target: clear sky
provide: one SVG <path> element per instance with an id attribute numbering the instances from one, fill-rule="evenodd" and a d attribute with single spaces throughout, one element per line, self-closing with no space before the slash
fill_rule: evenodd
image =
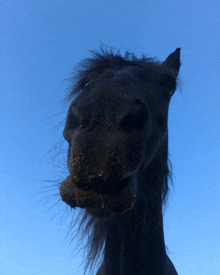
<path id="1" fill-rule="evenodd" d="M 76 255 L 75 241 L 71 242 L 71 234 L 68 235 L 68 226 L 71 222 L 73 212 L 59 200 L 58 184 L 66 177 L 66 154 L 67 146 L 62 137 L 63 126 L 68 107 L 63 102 L 68 82 L 62 81 L 70 76 L 71 71 L 78 62 L 90 54 L 88 50 L 98 49 L 101 43 L 113 46 L 123 52 L 127 49 L 140 57 L 142 53 L 150 57 L 156 56 L 161 62 L 178 47 L 182 47 L 181 56 L 182 67 L 180 71 L 181 91 L 176 91 L 171 103 L 169 117 L 169 151 L 173 169 L 173 180 L 174 184 L 165 213 L 165 237 L 170 256 L 180 275 L 218 275 L 220 271 L 220 130 L 220 48 L 220 0 L 209 1 L 133 0 L 81 0 L 21 0 L 2 0 L 0 6 L 1 29 L 0 52 L 0 99 L 0 123 L 1 127 L 0 144 L 0 275 L 82 275 L 82 269 L 78 268 L 83 258 L 82 254 Z"/>

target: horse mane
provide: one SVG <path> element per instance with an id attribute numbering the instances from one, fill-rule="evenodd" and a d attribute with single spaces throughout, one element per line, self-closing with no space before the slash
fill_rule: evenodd
<path id="1" fill-rule="evenodd" d="M 103 73 L 103 72 L 113 68 L 119 67 L 130 66 L 134 66 L 142 68 L 150 67 L 161 64 L 153 58 L 147 58 L 143 53 L 141 58 L 137 58 L 136 55 L 127 51 L 125 53 L 123 57 L 119 50 L 114 50 L 111 46 L 109 50 L 107 46 L 105 49 L 102 45 L 99 51 L 89 51 L 93 57 L 89 58 L 86 58 L 79 62 L 75 68 L 73 76 L 68 79 L 71 83 L 70 91 L 67 95 L 67 101 L 71 100 L 76 93 L 83 89 L 88 82 L 93 80 Z"/>

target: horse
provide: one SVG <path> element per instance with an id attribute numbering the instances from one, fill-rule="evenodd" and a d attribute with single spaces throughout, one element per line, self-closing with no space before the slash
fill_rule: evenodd
<path id="1" fill-rule="evenodd" d="M 77 72 L 72 79 L 72 86 L 68 96 L 71 103 L 68 112 L 63 133 L 64 138 L 69 143 L 68 156 L 68 167 L 69 175 L 59 186 L 61 199 L 73 209 L 77 207 L 82 209 L 80 228 L 84 227 L 84 234 L 88 236 L 86 249 L 87 253 L 86 271 L 89 267 L 90 273 L 98 258 L 100 262 L 96 275 L 177 275 L 177 271 L 166 253 L 163 225 L 163 206 L 166 202 L 169 189 L 168 181 L 171 173 L 168 157 L 168 114 L 169 102 L 177 87 L 180 64 L 180 47 L 171 53 L 163 63 L 145 56 L 138 58 L 132 53 L 127 52 L 122 56 L 120 52 L 101 48 L 101 51 L 92 51 L 92 56 L 84 60 L 78 65 Z"/>

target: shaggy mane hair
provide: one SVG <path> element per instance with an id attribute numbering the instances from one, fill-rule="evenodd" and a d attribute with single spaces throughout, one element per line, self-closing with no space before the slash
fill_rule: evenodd
<path id="1" fill-rule="evenodd" d="M 96 79 L 98 79 L 103 73 L 107 73 L 110 69 L 120 67 L 131 66 L 140 67 L 145 69 L 149 68 L 150 69 L 157 69 L 162 62 L 157 61 L 153 58 L 148 58 L 142 54 L 142 58 L 137 58 L 134 54 L 126 51 L 123 57 L 118 50 L 115 54 L 112 48 L 110 50 L 100 47 L 100 52 L 96 51 L 90 51 L 90 52 L 94 58 L 87 58 L 78 63 L 77 67 L 75 68 L 75 72 L 73 76 L 69 79 L 71 83 L 70 91 L 67 95 L 67 101 L 71 101 L 75 94 L 79 93 L 88 83 L 94 83 Z M 171 95 L 171 97 L 176 88 L 175 82 L 170 83 L 173 85 Z"/>

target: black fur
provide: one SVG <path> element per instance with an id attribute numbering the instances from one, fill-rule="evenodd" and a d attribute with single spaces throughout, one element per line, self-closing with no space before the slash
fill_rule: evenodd
<path id="1" fill-rule="evenodd" d="M 61 184 L 60 189 L 61 198 L 72 207 L 86 208 L 81 220 L 80 228 L 83 232 L 83 236 L 87 236 L 87 262 L 86 267 L 92 269 L 102 250 L 104 249 L 102 263 L 97 275 L 173 275 L 177 274 L 174 267 L 166 254 L 163 232 L 162 206 L 168 192 L 168 178 L 169 174 L 168 161 L 168 131 L 167 126 L 168 110 L 170 99 L 176 89 L 176 81 L 180 66 L 180 51 L 178 47 L 162 64 L 143 56 L 140 60 L 133 54 L 127 52 L 124 57 L 111 51 L 92 52 L 93 57 L 82 62 L 78 68 L 78 72 L 72 80 L 73 86 L 68 98 L 72 100 L 67 117 L 64 133 L 65 139 L 69 142 L 68 165 L 70 176 Z"/>

